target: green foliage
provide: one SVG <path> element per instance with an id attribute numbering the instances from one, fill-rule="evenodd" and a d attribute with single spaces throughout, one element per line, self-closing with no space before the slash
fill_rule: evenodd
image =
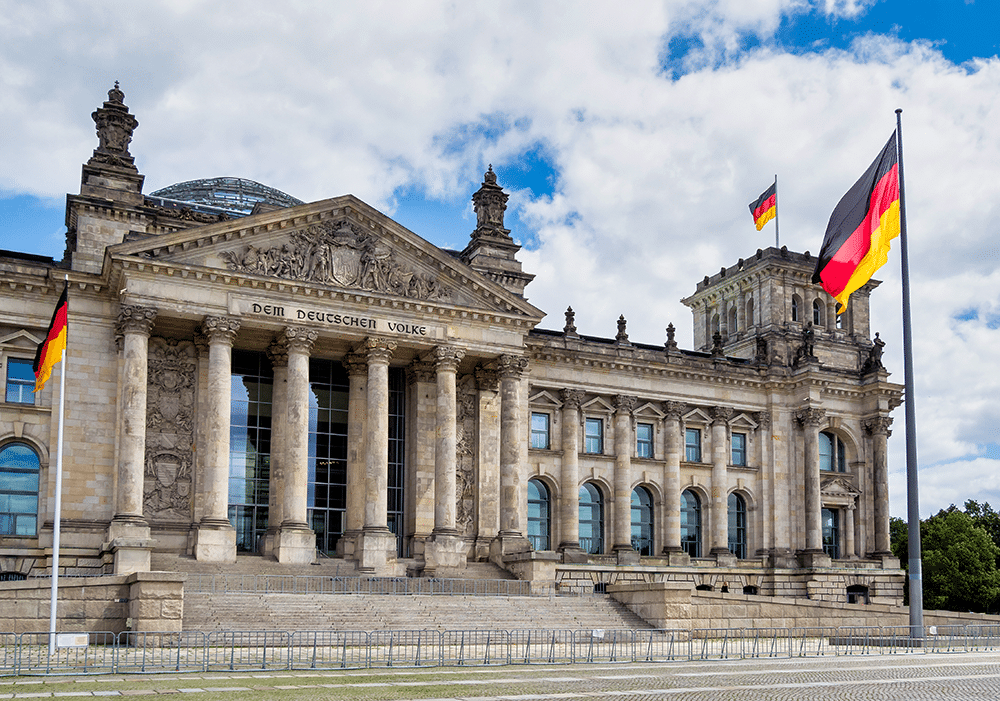
<path id="1" fill-rule="evenodd" d="M 923 566 L 923 596 L 925 608 L 932 609 L 985 612 L 995 610 L 1000 592 L 1000 571 L 996 568 L 1000 550 L 983 529 L 976 526 L 974 518 L 952 506 L 921 523 L 921 546 Z"/>

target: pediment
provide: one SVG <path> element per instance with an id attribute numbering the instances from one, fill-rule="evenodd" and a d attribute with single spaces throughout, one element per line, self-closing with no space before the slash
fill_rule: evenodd
<path id="1" fill-rule="evenodd" d="M 23 330 L 18 330 L 0 338 L 0 346 L 34 351 L 43 339 Z"/>
<path id="2" fill-rule="evenodd" d="M 848 497 L 853 498 L 859 496 L 859 492 L 854 487 L 850 480 L 842 477 L 832 477 L 823 480 L 821 490 L 824 497 Z"/>
<path id="3" fill-rule="evenodd" d="M 682 419 L 684 423 L 695 423 L 708 424 L 712 423 L 712 418 L 707 413 L 700 409 L 696 408 L 683 415 Z"/>
<path id="4" fill-rule="evenodd" d="M 473 269 L 454 256 L 423 239 L 350 195 L 338 199 L 268 212 L 123 244 L 110 249 L 113 257 L 131 256 L 157 263 L 211 271 L 268 282 L 292 282 L 298 285 L 331 288 L 430 303 L 525 315 L 540 320 L 545 314 L 522 299 Z"/>
<path id="5" fill-rule="evenodd" d="M 581 413 L 603 413 L 610 414 L 614 412 L 614 407 L 601 397 L 597 397 L 581 405 Z"/>
<path id="6" fill-rule="evenodd" d="M 633 416 L 638 419 L 651 419 L 662 420 L 666 414 L 652 403 L 647 402 L 636 408 L 633 412 Z"/>
<path id="7" fill-rule="evenodd" d="M 750 416 L 742 412 L 735 416 L 728 422 L 731 428 L 741 428 L 751 430 L 755 430 L 758 425 Z"/>
<path id="8" fill-rule="evenodd" d="M 534 394 L 529 397 L 529 404 L 534 407 L 545 408 L 551 408 L 556 409 L 562 407 L 562 402 L 550 392 L 545 389 Z"/>

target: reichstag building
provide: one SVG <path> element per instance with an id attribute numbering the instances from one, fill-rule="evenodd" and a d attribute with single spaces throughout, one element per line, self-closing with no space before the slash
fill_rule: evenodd
<path id="1" fill-rule="evenodd" d="M 93 115 L 99 144 L 82 168 L 81 192 L 67 196 L 65 257 L 61 260 L 0 250 L 0 353 L 4 400 L 0 407 L 0 575 L 10 579 L 48 572 L 52 557 L 59 374 L 67 370 L 61 563 L 68 574 L 146 572 L 159 552 L 227 566 L 244 557 L 262 557 L 292 566 L 332 557 L 377 576 L 432 576 L 488 560 L 515 576 L 567 590 L 591 590 L 620 581 L 687 581 L 702 589 L 836 601 L 902 602 L 903 574 L 889 547 L 887 436 L 902 394 L 881 363 L 882 342 L 869 336 L 869 283 L 855 294 L 847 312 L 837 318 L 833 300 L 810 281 L 815 259 L 781 248 L 759 250 L 696 282 L 687 299 L 696 330 L 689 350 L 668 329 L 663 342 L 631 340 L 624 318 L 614 339 L 578 334 L 572 309 L 556 310 L 557 328 L 539 328 L 545 314 L 524 296 L 533 276 L 524 270 L 504 219 L 507 197 L 491 168 L 472 197 L 478 221 L 463 251 L 440 249 L 351 195 L 306 204 L 253 181 L 225 178 L 187 182 L 147 194 L 129 148 L 136 121 L 117 85 Z M 67 276 L 69 288 L 68 361 L 36 396 L 31 365 Z"/>

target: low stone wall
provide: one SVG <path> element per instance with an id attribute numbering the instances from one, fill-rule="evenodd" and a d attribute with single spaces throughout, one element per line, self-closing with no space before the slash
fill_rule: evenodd
<path id="1" fill-rule="evenodd" d="M 89 632 L 106 631 L 117 633 L 127 630 L 173 632 L 182 630 L 184 573 L 146 572 L 126 575 L 59 579 L 57 630 L 61 632 Z M 48 632 L 50 623 L 51 579 L 33 579 L 24 581 L 5 582 L 0 589 L 0 632 Z"/>

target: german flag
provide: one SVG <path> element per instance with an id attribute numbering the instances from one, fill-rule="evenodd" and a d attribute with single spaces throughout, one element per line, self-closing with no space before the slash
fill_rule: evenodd
<path id="1" fill-rule="evenodd" d="M 40 391 L 48 380 L 54 367 L 61 359 L 62 353 L 66 346 L 68 330 L 68 283 L 67 283 L 57 303 L 45 340 L 38 345 L 33 367 L 36 378 L 34 392 Z"/>
<path id="2" fill-rule="evenodd" d="M 863 175 L 840 201 L 832 213 L 821 248 L 812 281 L 819 284 L 840 303 L 838 314 L 846 309 L 850 294 L 864 285 L 887 260 L 891 240 L 900 234 L 900 199 L 896 134 L 894 133 L 879 155 Z"/>
<path id="3" fill-rule="evenodd" d="M 749 205 L 749 208 L 754 220 L 757 230 L 760 231 L 766 223 L 776 216 L 776 183 L 770 186 L 757 200 Z"/>

